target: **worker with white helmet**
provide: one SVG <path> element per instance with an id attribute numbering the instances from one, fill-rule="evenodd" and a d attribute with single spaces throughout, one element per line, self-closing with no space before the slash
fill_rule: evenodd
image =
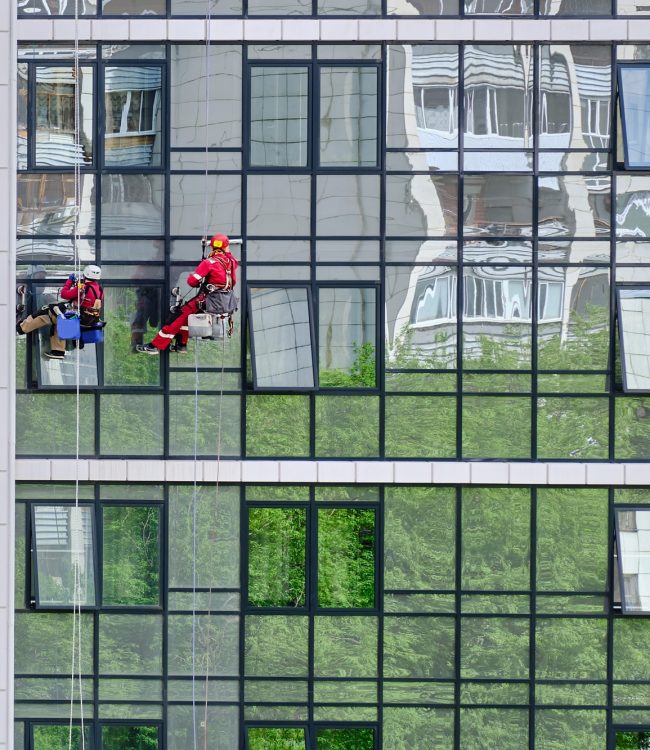
<path id="1" fill-rule="evenodd" d="M 57 334 L 56 326 L 57 316 L 62 315 L 69 309 L 79 309 L 81 327 L 92 327 L 99 322 L 104 295 L 104 291 L 99 282 L 101 275 L 101 269 L 96 265 L 88 265 L 84 268 L 80 280 L 74 273 L 69 276 L 59 294 L 65 301 L 43 306 L 34 314 L 17 323 L 16 329 L 18 334 L 25 334 L 46 326 L 51 326 L 50 345 L 50 352 L 45 352 L 45 356 L 54 359 L 63 359 L 65 355 L 65 342 L 61 340 Z"/>

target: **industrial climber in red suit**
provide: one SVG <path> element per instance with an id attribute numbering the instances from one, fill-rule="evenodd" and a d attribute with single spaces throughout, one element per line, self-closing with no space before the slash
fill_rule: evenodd
<path id="1" fill-rule="evenodd" d="M 203 260 L 188 277 L 188 285 L 199 289 L 199 293 L 171 314 L 170 318 L 149 344 L 136 346 L 138 352 L 156 355 L 167 348 L 179 333 L 182 342 L 176 344 L 176 351 L 183 351 L 187 345 L 188 335 L 188 316 L 204 309 L 206 300 L 211 294 L 232 290 L 236 282 L 236 271 L 238 264 L 235 258 L 228 250 L 230 242 L 228 237 L 222 234 L 215 234 L 208 243 L 210 250 L 208 257 Z"/>

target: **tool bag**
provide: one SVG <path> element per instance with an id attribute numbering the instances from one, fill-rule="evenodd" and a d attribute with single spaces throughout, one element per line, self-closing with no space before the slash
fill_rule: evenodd
<path id="1" fill-rule="evenodd" d="M 68 312 L 63 315 L 58 315 L 56 324 L 58 337 L 63 340 L 78 340 L 80 337 L 80 319 L 76 312 Z"/>
<path id="2" fill-rule="evenodd" d="M 207 338 L 212 337 L 213 316 L 208 313 L 196 313 L 188 316 L 188 333 L 191 338 Z"/>
<path id="3" fill-rule="evenodd" d="M 231 316 L 238 309 L 239 299 L 234 293 L 232 289 L 222 290 L 217 289 L 208 293 L 205 300 L 205 310 L 209 313 L 224 318 Z"/>

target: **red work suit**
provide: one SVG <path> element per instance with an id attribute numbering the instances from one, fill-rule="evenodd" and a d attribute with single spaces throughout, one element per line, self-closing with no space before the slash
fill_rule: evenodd
<path id="1" fill-rule="evenodd" d="M 210 284 L 219 288 L 232 288 L 236 283 L 236 270 L 239 264 L 229 251 L 216 253 L 203 260 L 188 277 L 188 284 L 196 288 Z M 172 314 L 167 322 L 151 341 L 151 345 L 162 351 L 168 347 L 177 334 L 180 334 L 182 344 L 186 345 L 189 337 L 187 323 L 189 315 L 196 313 L 202 309 L 207 292 L 201 291 L 197 295 L 184 304 L 177 312 Z"/>
<path id="2" fill-rule="evenodd" d="M 80 291 L 81 301 L 81 308 L 94 309 L 101 307 L 101 303 L 103 299 L 103 289 L 97 281 L 93 280 L 84 280 L 82 289 L 78 290 L 76 282 L 68 278 L 65 282 L 60 292 L 60 296 L 67 301 L 77 302 L 78 292 Z M 99 305 L 95 304 L 99 300 Z"/>

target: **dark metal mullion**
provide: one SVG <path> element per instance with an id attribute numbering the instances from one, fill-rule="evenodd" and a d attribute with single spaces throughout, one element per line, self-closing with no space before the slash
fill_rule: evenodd
<path id="1" fill-rule="evenodd" d="M 531 135 L 533 142 L 533 190 L 532 223 L 533 230 L 532 241 L 531 315 L 531 393 L 529 406 L 531 415 L 530 436 L 530 455 L 533 460 L 537 459 L 537 400 L 538 378 L 538 328 L 539 324 L 538 303 L 539 255 L 539 139 L 539 111 L 540 63 L 541 45 L 532 44 L 533 64 L 532 89 L 532 112 Z M 540 0 L 534 0 L 537 5 Z"/>
<path id="2" fill-rule="evenodd" d="M 308 63 L 308 120 L 307 135 L 308 139 L 307 150 L 310 181 L 310 277 L 311 292 L 313 333 L 312 348 L 313 346 L 312 360 L 315 364 L 314 371 L 314 384 L 320 387 L 319 314 L 319 298 L 316 280 L 317 276 L 316 253 L 316 217 L 317 195 L 317 177 L 316 172 L 318 141 L 317 135 L 320 123 L 317 119 L 320 109 L 316 102 L 315 80 L 320 70 L 317 56 L 318 44 L 311 44 L 311 59 Z M 316 391 L 309 394 L 309 455 L 312 459 L 316 458 Z M 313 665 L 313 624 L 310 617 L 309 627 L 310 671 Z M 309 696 L 309 705 L 313 706 L 313 674 L 310 686 L 312 692 Z M 316 0 L 312 11 L 316 13 Z"/>
<path id="3" fill-rule="evenodd" d="M 455 600 L 454 626 L 455 632 L 454 668 L 454 750 L 461 750 L 460 737 L 461 728 L 460 715 L 461 691 L 461 646 L 462 624 L 461 616 L 462 594 L 462 560 L 461 556 L 462 542 L 462 495 L 463 489 L 460 485 L 455 488 L 456 497 L 455 504 L 456 508 L 455 519 Z"/>
<path id="4" fill-rule="evenodd" d="M 307 696 L 308 724 L 308 731 L 310 736 L 314 737 L 313 725 L 314 721 L 315 675 L 315 613 L 318 607 L 318 507 L 315 496 L 315 488 L 312 484 L 309 488 L 309 505 L 306 512 L 306 597 L 308 624 L 308 667 L 307 678 L 308 692 Z"/>
<path id="5" fill-rule="evenodd" d="M 35 161 L 36 121 L 37 121 L 36 102 L 36 71 L 38 63 L 34 61 L 27 62 L 28 73 L 27 84 L 28 89 L 27 102 L 27 111 L 26 115 L 27 125 L 27 171 L 36 170 Z"/>
<path id="6" fill-rule="evenodd" d="M 241 194 L 240 213 L 240 232 L 242 240 L 241 250 L 240 279 L 240 288 L 247 289 L 247 243 L 248 239 L 247 216 L 247 188 L 250 159 L 250 118 L 251 114 L 250 97 L 250 81 L 251 71 L 248 59 L 248 45 L 242 45 L 241 119 L 242 126 L 241 139 L 241 167 L 240 190 Z M 241 386 L 240 405 L 240 457 L 245 458 L 247 454 L 246 410 L 249 386 L 247 360 L 249 345 L 251 346 L 251 372 L 254 386 L 254 358 L 252 354 L 252 334 L 248 321 L 248 304 L 242 300 L 240 318 L 240 382 Z M 243 691 L 241 701 L 243 705 Z"/>
<path id="7" fill-rule="evenodd" d="M 375 607 L 377 611 L 378 632 L 377 675 L 376 695 L 377 699 L 377 726 L 375 734 L 375 748 L 383 748 L 383 742 L 384 673 L 383 660 L 383 650 L 385 621 L 383 591 L 384 587 L 384 568 L 383 564 L 384 556 L 385 498 L 385 486 L 381 485 L 379 489 L 379 504 L 376 508 L 375 527 L 375 557 L 374 561 L 375 571 Z"/>
<path id="8" fill-rule="evenodd" d="M 609 460 L 613 461 L 615 457 L 615 419 L 616 397 L 616 325 L 617 321 L 616 268 L 616 202 L 617 174 L 615 170 L 617 154 L 616 150 L 618 130 L 616 112 L 616 88 L 618 78 L 616 64 L 617 46 L 612 44 L 610 60 L 613 73 L 611 77 L 611 117 L 612 129 L 610 137 L 610 163 L 613 168 L 610 174 L 610 281 L 609 289 L 610 295 L 609 365 L 610 373 L 607 384 L 609 393 L 608 456 Z M 623 345 L 622 338 L 619 343 Z"/>
<path id="9" fill-rule="evenodd" d="M 386 175 L 385 152 L 386 137 L 385 130 L 385 109 L 384 102 L 388 102 L 387 89 L 388 72 L 387 67 L 387 45 L 382 43 L 381 56 L 381 63 L 378 70 L 379 82 L 379 91 L 377 117 L 378 162 L 379 170 L 379 287 L 376 299 L 378 326 L 375 332 L 376 354 L 375 368 L 376 376 L 376 386 L 379 392 L 379 457 L 385 457 L 386 409 L 385 356 L 386 346 L 386 262 L 385 253 L 386 231 Z M 380 626 L 383 633 L 383 618 Z"/>
<path id="10" fill-rule="evenodd" d="M 614 661 L 613 653 L 614 647 L 614 625 L 615 621 L 614 612 L 614 578 L 616 574 L 614 562 L 614 553 L 615 491 L 611 486 L 608 490 L 608 554 L 607 631 L 606 636 L 607 640 L 606 653 L 606 677 L 607 681 L 606 694 L 606 723 L 608 727 L 613 727 L 613 695 Z M 606 748 L 612 750 L 615 746 L 615 731 L 608 732 Z M 620 580 L 621 590 L 624 582 Z"/>
<path id="11" fill-rule="evenodd" d="M 248 507 L 245 496 L 245 485 L 241 483 L 239 489 L 239 500 L 240 516 L 239 520 L 240 548 L 240 586 L 241 592 L 239 610 L 239 653 L 238 657 L 239 673 L 238 688 L 239 704 L 238 708 L 239 720 L 239 747 L 241 747 L 246 736 L 245 727 L 244 701 L 245 697 L 245 631 L 246 619 L 245 615 L 248 599 L 248 588 L 247 584 L 248 578 Z"/>
<path id="12" fill-rule="evenodd" d="M 456 313 L 457 317 L 456 326 L 457 345 L 456 366 L 456 460 L 462 459 L 463 455 L 462 446 L 462 437 L 463 421 L 462 417 L 463 401 L 462 389 L 463 385 L 462 369 L 463 365 L 463 313 L 464 291 L 463 245 L 464 203 L 463 199 L 464 187 L 464 138 L 465 116 L 464 73 L 464 60 L 465 44 L 459 44 L 457 48 L 458 52 L 458 93 L 457 97 L 458 115 L 458 176 L 457 215 L 457 250 Z"/>
<path id="13" fill-rule="evenodd" d="M 529 750 L 535 750 L 535 715 L 536 699 L 535 695 L 536 679 L 536 614 L 537 600 L 536 596 L 537 552 L 537 487 L 530 487 L 530 545 L 529 549 L 530 561 L 530 608 L 529 631 L 529 700 L 528 713 L 529 717 L 528 746 Z"/>

